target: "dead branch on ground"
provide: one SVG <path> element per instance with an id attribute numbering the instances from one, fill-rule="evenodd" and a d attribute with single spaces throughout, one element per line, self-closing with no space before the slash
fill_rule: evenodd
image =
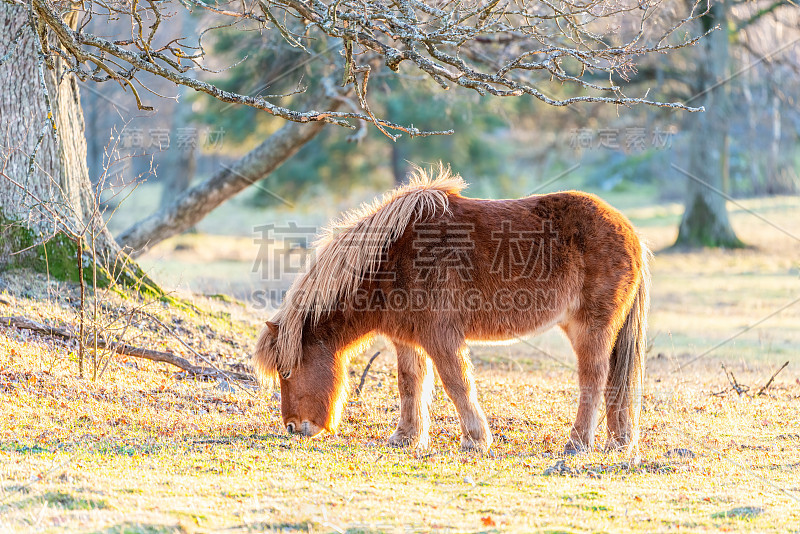
<path id="1" fill-rule="evenodd" d="M 359 398 L 365 384 L 366 378 L 371 366 L 374 361 L 381 353 L 381 351 L 377 351 L 369 360 L 362 374 L 359 384 L 355 390 L 354 395 L 355 398 Z"/>
<path id="2" fill-rule="evenodd" d="M 763 394 L 771 385 L 776 376 L 785 368 L 789 365 L 789 361 L 786 361 L 770 378 L 762 388 L 757 392 L 755 396 L 759 396 Z"/>
<path id="3" fill-rule="evenodd" d="M 772 384 L 777 375 L 785 368 L 789 365 L 789 361 L 786 361 L 783 365 L 774 372 L 766 383 L 754 394 L 750 394 L 751 388 L 749 385 L 743 384 L 738 381 L 732 372 L 727 369 L 723 363 L 721 366 L 723 371 L 724 371 L 730 385 L 730 387 L 724 389 L 716 392 L 711 392 L 712 396 L 722 396 L 726 394 L 730 391 L 735 391 L 740 396 L 744 394 L 751 398 L 751 399 L 760 396 L 765 393 Z"/>
<path id="4" fill-rule="evenodd" d="M 184 358 L 171 353 L 156 350 L 137 347 L 121 342 L 109 341 L 99 336 L 96 342 L 98 348 L 109 349 L 116 353 L 157 362 L 170 364 L 179 368 L 196 377 L 201 376 L 233 379 L 250 382 L 255 382 L 255 377 L 249 374 L 226 371 L 194 365 Z M 0 326 L 12 327 L 20 329 L 30 330 L 38 333 L 67 340 L 78 339 L 80 337 L 63 328 L 43 324 L 24 317 L 16 316 L 0 317 Z"/>

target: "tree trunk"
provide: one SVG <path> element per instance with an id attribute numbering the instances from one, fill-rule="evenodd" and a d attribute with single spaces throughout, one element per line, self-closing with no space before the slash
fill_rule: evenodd
<path id="1" fill-rule="evenodd" d="M 756 105 L 752 90 L 753 84 L 753 80 L 752 71 L 748 71 L 746 79 L 742 84 L 743 93 L 747 107 L 748 127 L 748 138 L 754 140 L 758 139 L 758 118 Z M 760 195 L 761 184 L 758 160 L 759 154 L 757 150 L 750 150 L 747 155 L 750 180 L 753 194 Z"/>
<path id="2" fill-rule="evenodd" d="M 742 243 L 735 234 L 728 217 L 723 189 L 723 167 L 728 114 L 725 82 L 728 74 L 729 47 L 726 23 L 726 6 L 724 2 L 713 2 L 709 13 L 702 18 L 706 31 L 719 24 L 721 28 L 699 42 L 695 90 L 699 96 L 691 103 L 705 105 L 706 112 L 692 115 L 686 119 L 689 132 L 689 158 L 687 172 L 687 194 L 684 212 L 675 247 L 742 247 Z"/>
<path id="3" fill-rule="evenodd" d="M 160 210 L 170 205 L 191 186 L 196 170 L 196 146 L 186 146 L 171 148 L 172 153 L 169 158 L 169 164 L 165 171 L 162 171 L 161 178 L 163 184 L 160 202 Z"/>
<path id="4" fill-rule="evenodd" d="M 163 185 L 159 208 L 163 209 L 171 204 L 191 186 L 196 170 L 196 160 L 197 140 L 196 135 L 190 135 L 189 139 L 185 139 L 180 135 L 176 135 L 175 142 L 171 142 L 168 154 L 167 165 L 158 171 Z M 187 98 L 187 88 L 181 87 L 179 91 L 179 100 L 174 111 L 171 130 L 173 134 L 184 129 L 195 131 L 191 129 L 191 105 Z"/>
<path id="5" fill-rule="evenodd" d="M 178 90 L 178 100 L 173 110 L 171 130 L 173 141 L 170 145 L 167 155 L 167 167 L 158 173 L 163 184 L 159 208 L 163 208 L 169 205 L 190 187 L 196 171 L 197 138 L 196 129 L 192 127 L 192 104 L 188 97 L 190 89 L 182 85 Z M 195 28 L 191 21 L 192 14 L 186 10 L 179 10 L 180 30 L 178 37 L 190 35 Z M 179 135 L 180 131 L 191 133 L 187 136 Z M 192 70 L 188 75 L 194 76 Z"/>
<path id="6" fill-rule="evenodd" d="M 390 140 L 391 159 L 391 163 L 394 185 L 398 187 L 405 184 L 407 180 L 407 168 L 404 162 L 398 142 Z"/>
<path id="7" fill-rule="evenodd" d="M 77 80 L 72 74 L 65 74 L 62 60 L 55 54 L 50 68 L 39 60 L 39 37 L 32 31 L 28 19 L 28 7 L 1 2 L 0 7 L 0 115 L 4 123 L 0 141 L 0 268 L 14 264 L 23 264 L 49 273 L 60 278 L 76 280 L 78 271 L 77 240 L 83 238 L 86 251 L 96 249 L 103 257 L 116 259 L 120 249 L 107 231 L 98 212 L 87 169 L 87 148 Z M 77 21 L 76 13 L 68 13 L 64 18 L 73 24 Z"/>
<path id="8" fill-rule="evenodd" d="M 132 257 L 136 257 L 161 241 L 185 231 L 205 217 L 208 213 L 228 199 L 265 178 L 287 160 L 322 130 L 325 124 L 320 121 L 307 124 L 289 122 L 254 149 L 229 167 L 224 167 L 209 179 L 189 189 L 177 199 L 154 214 L 133 225 L 118 236 L 118 241 Z M 336 110 L 341 104 L 341 99 L 329 98 L 320 103 L 320 109 Z"/>
<path id="9" fill-rule="evenodd" d="M 90 137 L 85 137 L 87 144 L 87 163 L 88 171 L 91 183 L 96 183 L 98 178 L 102 175 L 104 168 L 105 143 L 103 141 L 103 137 L 97 133 L 103 130 L 102 118 L 99 106 L 95 105 L 88 108 L 82 105 L 82 109 L 84 113 L 84 117 L 88 131 L 96 133 Z"/>
<path id="10" fill-rule="evenodd" d="M 168 206 L 125 231 L 116 241 L 107 231 L 97 208 L 98 200 L 92 189 L 87 169 L 87 147 L 77 81 L 72 74 L 65 74 L 61 59 L 54 53 L 51 68 L 39 69 L 37 35 L 29 28 L 27 7 L 1 2 L 0 10 L 0 109 L 4 130 L 0 139 L 0 267 L 22 263 L 71 279 L 78 279 L 77 238 L 85 239 L 84 250 L 96 250 L 109 267 L 121 256 L 119 243 L 138 253 L 166 238 L 184 231 L 198 222 L 214 208 L 242 190 L 267 176 L 322 130 L 324 122 L 300 123 L 290 122 L 237 162 L 187 191 Z M 341 106 L 341 97 L 316 99 L 321 109 L 335 110 Z M 74 26 L 77 21 L 75 12 L 65 16 Z M 134 265 L 133 269 L 140 281 L 145 275 Z M 43 73 L 44 84 L 40 84 L 40 69 Z"/>
<path id="11" fill-rule="evenodd" d="M 782 130 L 780 100 L 778 94 L 773 94 L 771 98 L 771 134 L 765 176 L 766 183 L 765 188 L 767 195 L 773 195 L 792 194 L 796 193 L 796 183 L 792 172 L 783 159 L 781 153 Z"/>

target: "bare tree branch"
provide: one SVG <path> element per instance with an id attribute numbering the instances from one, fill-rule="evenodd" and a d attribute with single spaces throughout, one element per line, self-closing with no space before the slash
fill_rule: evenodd
<path id="1" fill-rule="evenodd" d="M 59 55 L 80 80 L 116 81 L 131 90 L 140 108 L 147 109 L 135 87 L 147 87 L 138 76 L 145 72 L 202 92 L 224 102 L 250 106 L 293 122 L 323 122 L 356 129 L 355 121 L 366 121 L 383 130 L 401 131 L 413 136 L 447 134 L 451 131 L 427 131 L 387 121 L 370 113 L 365 88 L 357 92 L 362 110 L 338 111 L 329 107 L 301 111 L 273 103 L 270 96 L 253 96 L 226 90 L 187 72 L 191 70 L 210 72 L 202 37 L 208 30 L 240 23 L 243 29 L 264 29 L 278 32 L 288 44 L 311 55 L 315 41 L 341 40 L 345 84 L 359 84 L 355 72 L 368 73 L 374 59 L 379 59 L 395 72 L 403 62 L 434 80 L 445 89 L 456 85 L 484 94 L 499 96 L 529 95 L 555 107 L 587 102 L 629 105 L 640 104 L 692 111 L 701 110 L 678 102 L 662 102 L 624 95 L 621 87 L 611 81 L 613 75 L 632 71 L 636 58 L 663 53 L 694 44 L 700 38 L 683 35 L 688 24 L 702 15 L 694 5 L 684 17 L 673 17 L 670 24 L 653 24 L 657 17 L 665 18 L 660 0 L 588 0 L 580 3 L 569 0 L 465 0 L 459 1 L 381 0 L 259 0 L 251 5 L 207 3 L 202 0 L 181 0 L 187 7 L 207 10 L 224 23 L 201 32 L 196 45 L 190 47 L 185 36 L 162 43 L 157 32 L 168 16 L 167 3 L 132 0 L 109 1 L 95 0 L 65 5 L 58 0 L 4 0 L 31 10 L 32 26 L 55 37 L 58 46 L 50 46 L 47 39 L 41 40 L 43 58 Z M 110 39 L 85 31 L 86 22 L 96 15 L 130 20 L 130 37 Z M 585 95 L 569 91 L 565 97 L 550 96 L 548 87 L 559 93 L 561 84 L 576 87 Z M 83 17 L 84 23 L 71 27 L 66 18 Z M 604 84 L 586 73 L 602 73 L 608 76 Z"/>
<path id="2" fill-rule="evenodd" d="M 182 233 L 204 218 L 212 210 L 236 194 L 265 178 L 282 164 L 322 130 L 324 123 L 301 124 L 290 122 L 268 138 L 246 155 L 229 167 L 224 167 L 209 179 L 187 190 L 170 205 L 164 207 L 154 214 L 138 222 L 117 236 L 117 242 L 133 257 L 140 255 L 154 245 L 174 235 Z M 325 98 L 320 101 L 328 109 L 335 110 L 343 103 L 339 95 Z"/>

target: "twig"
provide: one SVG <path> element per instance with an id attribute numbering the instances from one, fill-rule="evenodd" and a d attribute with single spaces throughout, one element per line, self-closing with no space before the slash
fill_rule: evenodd
<path id="1" fill-rule="evenodd" d="M 788 366 L 789 362 L 790 361 L 786 361 L 770 378 L 764 386 L 757 392 L 755 396 L 760 396 L 768 389 L 775 378 L 782 370 Z"/>
<path id="2" fill-rule="evenodd" d="M 377 351 L 370 359 L 367 364 L 363 372 L 358 386 L 355 391 L 354 396 L 359 397 L 363 389 L 367 375 L 371 366 L 373 362 L 381 353 L 381 351 Z"/>
<path id="3" fill-rule="evenodd" d="M 79 375 L 82 379 L 84 375 L 84 360 L 85 338 L 84 334 L 85 320 L 85 284 L 83 268 L 83 241 L 82 237 L 78 237 L 77 242 L 77 251 L 78 275 L 80 286 L 80 313 L 79 334 L 78 338 L 79 342 Z"/>
<path id="4" fill-rule="evenodd" d="M 180 368 L 193 375 L 208 376 L 216 376 L 223 375 L 227 378 L 246 381 L 255 381 L 255 377 L 249 374 L 212 369 L 194 365 L 184 358 L 167 352 L 137 347 L 118 342 L 110 342 L 98 337 L 97 346 L 106 349 L 112 349 L 117 353 L 157 362 L 167 363 Z M 43 334 L 64 339 L 74 339 L 78 337 L 63 328 L 45 325 L 23 317 L 15 316 L 0 317 L 0 326 L 12 326 L 16 328 L 30 330 Z"/>
<path id="5" fill-rule="evenodd" d="M 751 388 L 747 385 L 738 383 L 733 373 L 727 370 L 724 364 L 722 364 L 722 368 L 726 375 L 731 385 L 733 390 L 740 396 L 747 393 Z"/>
<path id="6" fill-rule="evenodd" d="M 144 313 L 151 319 L 157 323 L 179 342 L 198 358 L 208 364 L 213 370 L 216 374 L 228 379 L 235 378 L 237 373 L 231 373 L 220 369 L 212 362 L 199 353 L 187 343 L 165 323 L 152 314 L 148 313 L 143 310 L 139 310 L 139 313 Z M 250 395 L 254 396 L 252 392 L 245 388 L 241 388 Z M 248 380 L 255 381 L 255 378 L 251 376 Z"/>

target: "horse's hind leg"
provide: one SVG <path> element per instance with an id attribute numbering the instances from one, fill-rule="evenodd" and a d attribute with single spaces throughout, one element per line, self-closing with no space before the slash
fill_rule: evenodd
<path id="1" fill-rule="evenodd" d="M 420 448 L 427 448 L 429 440 L 429 430 L 430 424 L 429 407 L 431 402 L 433 389 L 433 373 L 430 360 L 425 354 L 411 346 L 395 341 L 398 369 L 398 385 L 400 397 L 400 420 L 396 430 L 388 440 L 389 445 L 397 447 L 416 446 Z"/>
<path id="2" fill-rule="evenodd" d="M 575 320 L 563 326 L 570 340 L 577 357 L 579 388 L 579 404 L 576 419 L 570 434 L 570 440 L 564 450 L 565 454 L 574 454 L 591 450 L 593 446 L 595 433 L 598 425 L 598 418 L 599 408 L 602 401 L 610 366 L 609 362 L 611 347 L 611 337 L 605 333 L 608 329 L 603 328 L 597 329 L 589 327 Z"/>
<path id="3" fill-rule="evenodd" d="M 454 404 L 458 412 L 462 431 L 461 450 L 469 450 L 488 451 L 492 441 L 492 437 L 485 414 L 479 404 L 474 381 L 472 364 L 469 358 L 469 352 L 462 339 L 452 344 L 442 340 L 448 337 L 443 335 L 442 339 L 423 345 L 436 366 L 440 378 L 447 394 Z"/>
<path id="4" fill-rule="evenodd" d="M 606 450 L 622 450 L 629 444 L 633 430 L 633 426 L 626 405 L 626 398 L 627 392 L 623 391 L 615 391 L 613 383 L 612 376 L 609 376 L 605 394 L 606 408 L 606 416 L 608 431 L 608 436 L 606 446 Z M 614 359 L 615 355 L 612 352 L 610 368 L 614 368 Z"/>

